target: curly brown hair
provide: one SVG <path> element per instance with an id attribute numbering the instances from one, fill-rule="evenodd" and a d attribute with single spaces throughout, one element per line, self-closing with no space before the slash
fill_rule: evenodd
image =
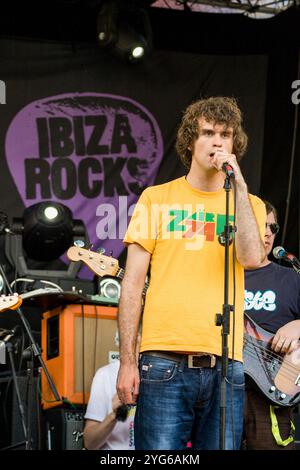
<path id="1" fill-rule="evenodd" d="M 183 164 L 189 169 L 191 164 L 194 143 L 199 135 L 199 120 L 202 116 L 209 122 L 216 124 L 224 124 L 228 127 L 233 127 L 233 152 L 239 161 L 246 151 L 248 138 L 242 127 L 242 114 L 234 98 L 224 97 L 211 97 L 206 99 L 202 99 L 195 102 L 188 106 L 184 113 L 177 133 L 176 146 L 176 150 Z"/>

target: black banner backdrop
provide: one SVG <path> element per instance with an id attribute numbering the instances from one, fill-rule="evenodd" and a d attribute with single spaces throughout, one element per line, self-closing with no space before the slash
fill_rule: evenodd
<path id="1" fill-rule="evenodd" d="M 122 239 L 134 204 L 143 188 L 153 184 L 164 182 L 184 174 L 184 169 L 174 151 L 176 131 L 183 109 L 191 102 L 201 97 L 216 95 L 234 96 L 243 110 L 245 127 L 249 137 L 249 149 L 242 163 L 242 168 L 251 192 L 257 194 L 260 187 L 264 121 L 267 60 L 265 55 L 229 56 L 206 56 L 198 54 L 156 51 L 143 65 L 126 65 L 103 53 L 95 47 L 82 45 L 74 48 L 67 44 L 7 39 L 1 39 L 0 44 L 1 79 L 6 83 L 6 104 L 0 107 L 0 149 L 1 161 L 0 184 L 2 197 L 0 209 L 14 217 L 22 216 L 24 208 L 43 200 L 60 201 L 72 210 L 74 218 L 84 220 L 94 249 L 101 246 L 118 258 L 123 250 Z M 92 276 L 87 270 L 82 270 L 82 277 Z"/>

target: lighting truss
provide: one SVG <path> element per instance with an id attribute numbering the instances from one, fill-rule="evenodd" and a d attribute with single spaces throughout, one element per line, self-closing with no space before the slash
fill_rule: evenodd
<path id="1" fill-rule="evenodd" d="M 293 6 L 299 6 L 299 0 L 218 0 L 157 0 L 151 5 L 154 7 L 160 7 L 174 9 L 181 9 L 186 8 L 192 11 L 199 11 L 213 13 L 238 13 L 260 18 L 261 17 L 268 17 L 276 15 L 284 11 Z"/>

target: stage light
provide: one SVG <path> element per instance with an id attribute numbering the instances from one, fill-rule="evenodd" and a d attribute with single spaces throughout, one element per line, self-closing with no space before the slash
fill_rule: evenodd
<path id="1" fill-rule="evenodd" d="M 145 51 L 143 47 L 141 46 L 137 46 L 132 50 L 132 54 L 133 58 L 140 58 L 144 55 Z"/>
<path id="2" fill-rule="evenodd" d="M 107 0 L 103 2 L 103 3 L 98 13 L 97 22 L 97 32 L 99 44 L 100 46 L 105 47 L 112 46 L 116 42 L 117 38 L 117 30 L 118 4 L 117 0 Z"/>
<path id="3" fill-rule="evenodd" d="M 152 31 L 149 18 L 146 10 L 137 2 L 132 2 L 129 6 L 125 3 L 114 0 L 105 0 L 98 14 L 97 22 L 98 40 L 100 46 L 105 48 L 119 58 L 130 63 L 140 62 L 152 49 Z"/>
<path id="4" fill-rule="evenodd" d="M 56 207 L 51 206 L 44 208 L 44 214 L 46 218 L 46 219 L 50 220 L 54 220 L 58 215 L 58 211 Z"/>
<path id="5" fill-rule="evenodd" d="M 116 43 L 114 44 L 114 48 L 113 50 L 114 54 L 122 59 L 131 63 L 140 61 L 145 55 L 148 49 L 147 43 L 144 37 L 135 30 L 130 24 L 126 23 L 120 23 L 118 29 L 118 34 Z"/>
<path id="6" fill-rule="evenodd" d="M 86 232 L 85 227 L 82 221 L 73 219 L 71 210 L 66 206 L 60 203 L 51 201 L 44 201 L 25 208 L 22 218 L 14 218 L 12 224 L 12 232 L 21 235 L 22 239 L 22 246 L 28 258 L 39 261 L 49 261 L 57 259 L 72 245 L 74 236 L 86 238 Z"/>
<path id="7" fill-rule="evenodd" d="M 27 286 L 31 283 L 30 291 L 34 288 L 36 279 L 42 284 L 41 290 L 49 289 L 50 283 L 56 292 L 61 292 L 63 286 L 63 290 L 73 290 L 76 286 L 76 277 L 81 267 L 80 263 L 71 262 L 67 264 L 62 256 L 75 241 L 88 245 L 89 241 L 87 230 L 82 220 L 73 219 L 72 211 L 68 207 L 61 203 L 53 201 L 44 201 L 31 205 L 25 209 L 22 217 L 14 217 L 9 228 L 5 228 L 5 256 L 14 270 L 16 281 L 25 281 Z"/>
<path id="8" fill-rule="evenodd" d="M 29 258 L 41 261 L 48 261 L 59 258 L 68 248 L 72 243 L 74 229 L 82 228 L 82 234 L 84 234 L 84 226 L 82 222 L 73 220 L 71 210 L 64 205 L 56 202 L 46 201 L 31 206 L 25 209 L 23 216 L 23 246 Z"/>

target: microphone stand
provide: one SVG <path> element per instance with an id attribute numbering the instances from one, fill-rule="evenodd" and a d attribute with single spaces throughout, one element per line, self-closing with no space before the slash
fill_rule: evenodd
<path id="1" fill-rule="evenodd" d="M 21 320 L 29 338 L 32 351 L 33 355 L 38 358 L 49 384 L 53 394 L 55 398 L 59 403 L 61 400 L 55 385 L 51 378 L 48 370 L 41 355 L 41 351 L 32 334 L 30 326 L 27 321 L 19 306 L 16 310 Z M 16 391 L 18 403 L 22 421 L 23 428 L 24 428 L 24 410 L 23 406 L 21 402 L 20 395 L 15 374 L 15 370 L 12 365 L 12 370 L 15 386 L 16 384 Z M 2 266 L 0 262 L 0 274 L 4 280 L 5 283 L 10 294 L 13 295 L 13 292 L 7 278 Z M 27 429 L 23 429 L 24 431 L 24 435 L 26 442 L 26 450 L 30 449 L 31 445 L 28 441 L 28 434 Z M 10 358 L 12 358 L 12 354 L 10 354 Z M 30 426 L 27 421 L 27 426 Z M 10 363 L 13 364 L 13 362 Z"/>
<path id="2" fill-rule="evenodd" d="M 32 422 L 31 418 L 33 410 L 33 403 L 32 396 L 34 389 L 34 366 L 32 346 L 28 348 L 28 349 L 24 351 L 23 356 L 27 361 L 27 381 L 28 379 L 27 388 L 28 392 L 27 401 L 27 443 L 26 450 L 33 450 L 32 443 Z M 40 423 L 37 424 L 40 425 Z"/>
<path id="3" fill-rule="evenodd" d="M 20 414 L 22 427 L 25 441 L 20 443 L 18 443 L 18 446 L 25 443 L 27 449 L 28 443 L 28 432 L 27 432 L 24 408 L 21 397 L 20 390 L 18 382 L 13 355 L 13 346 L 11 342 L 10 341 L 6 343 L 6 348 L 9 356 L 10 362 L 13 381 L 15 387 L 16 399 L 18 406 L 19 412 Z M 12 448 L 15 447 L 13 444 Z"/>
<path id="4" fill-rule="evenodd" d="M 228 366 L 228 336 L 230 332 L 230 311 L 233 311 L 233 305 L 228 304 L 229 290 L 229 247 L 231 239 L 230 235 L 234 228 L 229 223 L 229 197 L 231 188 L 230 177 L 227 171 L 224 183 L 224 187 L 226 195 L 226 213 L 224 231 L 219 241 L 225 248 L 224 275 L 224 303 L 222 307 L 222 314 L 216 314 L 216 325 L 221 326 L 222 348 L 221 371 L 220 406 L 220 441 L 219 446 L 221 450 L 225 450 L 226 418 L 226 381 Z"/>

